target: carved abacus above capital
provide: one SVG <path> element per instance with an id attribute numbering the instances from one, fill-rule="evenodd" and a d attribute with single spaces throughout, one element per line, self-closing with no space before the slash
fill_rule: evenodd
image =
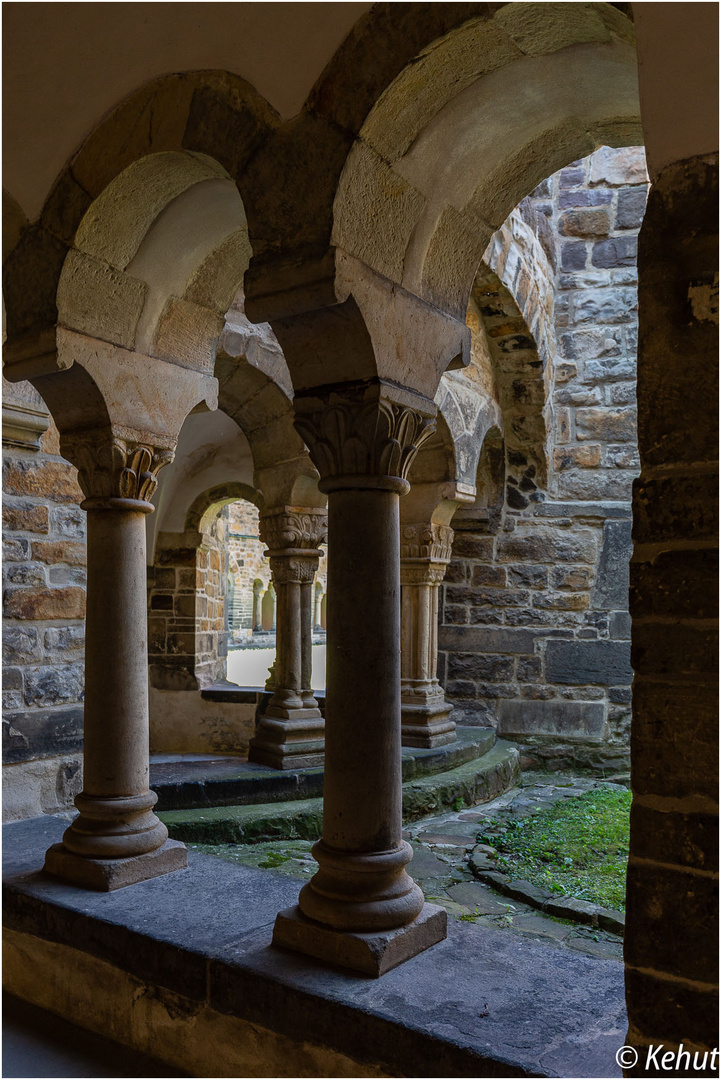
<path id="1" fill-rule="evenodd" d="M 450 561 L 454 533 L 450 526 L 438 524 L 432 523 L 417 523 L 406 525 L 402 528 L 401 537 L 401 559 L 422 559 L 440 563 L 444 566 Z"/>
<path id="2" fill-rule="evenodd" d="M 328 490 L 328 483 L 338 479 L 363 476 L 395 479 L 405 482 L 411 465 L 419 449 L 435 432 L 435 407 L 433 403 L 411 392 L 377 382 L 322 391 L 296 398 L 295 426 L 309 449 L 310 456 L 321 476 L 321 490 Z"/>
<path id="3" fill-rule="evenodd" d="M 77 467 L 79 484 L 89 503 L 96 504 L 121 500 L 144 504 L 148 510 L 153 509 L 150 501 L 157 486 L 159 470 L 173 460 L 174 448 L 154 445 L 113 433 L 94 430 L 61 435 L 60 448 L 64 457 Z"/>

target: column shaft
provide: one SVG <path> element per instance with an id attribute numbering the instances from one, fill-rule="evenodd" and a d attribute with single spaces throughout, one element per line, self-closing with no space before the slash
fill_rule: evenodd
<path id="1" fill-rule="evenodd" d="M 317 544 L 326 540 L 325 510 L 306 510 L 288 507 L 261 515 L 261 535 L 267 543 L 277 602 L 276 658 L 273 669 L 273 695 L 250 743 L 249 760 L 281 769 L 299 769 L 323 764 L 324 721 L 311 690 L 312 596 L 313 581 L 320 554 Z"/>
<path id="2" fill-rule="evenodd" d="M 321 473 L 320 489 L 328 494 L 329 549 L 327 611 L 326 752 L 324 786 L 323 837 L 312 848 L 320 869 L 300 891 L 298 907 L 280 913 L 275 923 L 274 942 L 375 976 L 445 937 L 446 912 L 424 904 L 423 893 L 406 871 L 413 850 L 402 838 L 402 794 L 400 696 L 400 551 L 399 496 L 410 488 L 403 475 L 418 447 L 434 430 L 426 415 L 408 407 L 409 394 L 396 401 L 397 389 L 364 384 L 352 391 L 329 393 L 329 407 L 320 409 L 314 400 L 296 422 Z"/>

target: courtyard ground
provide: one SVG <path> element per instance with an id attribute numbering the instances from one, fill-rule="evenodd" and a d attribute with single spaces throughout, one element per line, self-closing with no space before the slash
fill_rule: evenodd
<path id="1" fill-rule="evenodd" d="M 495 873 L 496 862 L 490 846 L 478 843 L 478 835 L 486 832 L 491 823 L 504 819 L 519 821 L 553 807 L 562 800 L 573 799 L 599 789 L 619 790 L 619 786 L 590 778 L 548 773 L 523 773 L 520 784 L 489 803 L 432 816 L 408 825 L 404 833 L 414 850 L 410 871 L 422 888 L 427 900 L 445 907 L 451 917 L 505 931 L 516 936 L 531 938 L 555 948 L 571 949 L 596 957 L 622 961 L 622 914 L 609 912 L 603 921 L 618 932 L 568 918 L 559 918 L 539 909 L 539 890 L 514 887 L 525 883 L 509 882 L 516 896 L 505 895 L 490 883 L 502 876 Z M 197 849 L 236 862 L 307 880 L 318 868 L 311 854 L 311 840 L 276 840 L 257 844 L 188 845 Z M 591 907 L 581 901 L 576 904 L 579 917 L 590 918 Z"/>

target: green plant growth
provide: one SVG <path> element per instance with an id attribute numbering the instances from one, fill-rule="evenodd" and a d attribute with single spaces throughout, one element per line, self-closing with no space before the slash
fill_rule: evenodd
<path id="1" fill-rule="evenodd" d="M 550 890 L 619 910 L 625 909 L 625 879 L 629 848 L 629 821 L 631 792 L 609 786 L 596 789 L 581 796 L 565 799 L 551 808 L 522 819 L 509 818 L 492 820 L 478 839 L 495 847 L 498 852 L 498 869 Z"/>

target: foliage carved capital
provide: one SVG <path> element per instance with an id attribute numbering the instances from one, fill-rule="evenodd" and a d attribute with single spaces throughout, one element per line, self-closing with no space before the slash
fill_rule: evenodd
<path id="1" fill-rule="evenodd" d="M 146 504 L 148 510 L 152 509 L 150 501 L 157 486 L 159 470 L 173 460 L 174 449 L 158 446 L 106 432 L 90 431 L 61 435 L 61 452 L 78 470 L 78 482 L 89 503 L 95 504 L 120 500 Z"/>
<path id="2" fill-rule="evenodd" d="M 435 404 L 413 392 L 377 381 L 317 391 L 297 397 L 295 425 L 308 448 L 312 460 L 321 476 L 320 490 L 331 491 L 346 486 L 363 486 L 362 478 L 387 479 L 388 487 L 407 492 L 407 474 L 419 449 L 435 432 Z"/>
<path id="3" fill-rule="evenodd" d="M 286 507 L 267 513 L 260 513 L 260 538 L 272 553 L 287 549 L 315 551 L 327 540 L 327 511 L 323 509 Z"/>
<path id="4" fill-rule="evenodd" d="M 433 523 L 416 523 L 403 526 L 401 534 L 401 560 L 427 560 L 433 563 L 442 564 L 444 569 L 446 564 L 450 561 L 453 538 L 453 530 L 450 526 Z"/>

